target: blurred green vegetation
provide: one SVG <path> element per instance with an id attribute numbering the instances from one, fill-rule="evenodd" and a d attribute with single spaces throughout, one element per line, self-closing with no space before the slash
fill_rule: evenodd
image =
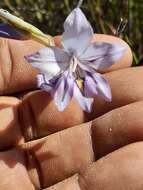
<path id="1" fill-rule="evenodd" d="M 96 33 L 114 34 L 117 28 L 121 18 L 128 20 L 128 24 L 126 28 L 122 37 L 129 43 L 134 53 L 134 64 L 138 64 L 140 59 L 143 57 L 143 0 L 121 0 L 123 1 L 115 0 L 84 0 L 82 7 L 82 9 L 91 23 Z M 4 0 L 0 2 L 0 7 L 7 9 L 11 12 L 36 26 L 46 33 L 53 35 L 61 34 L 63 31 L 63 23 L 66 17 L 69 13 L 77 4 L 79 0 Z"/>

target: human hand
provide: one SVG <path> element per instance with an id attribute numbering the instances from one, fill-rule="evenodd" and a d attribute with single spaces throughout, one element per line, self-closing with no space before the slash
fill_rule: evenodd
<path id="1" fill-rule="evenodd" d="M 121 60 L 107 71 L 104 75 L 111 85 L 113 98 L 112 104 L 96 98 L 91 115 L 83 112 L 75 101 L 73 100 L 64 112 L 58 112 L 53 102 L 48 94 L 40 90 L 36 90 L 36 83 L 35 78 L 37 71 L 24 61 L 24 55 L 33 53 L 42 47 L 39 43 L 28 41 L 24 42 L 2 39 L 0 41 L 1 48 L 0 55 L 0 130 L 0 189 L 11 190 L 32 190 L 36 189 L 55 190 L 95 190 L 93 189 L 102 190 L 119 190 L 123 189 L 138 190 L 143 188 L 142 177 L 142 165 L 143 165 L 141 148 L 143 147 L 142 142 L 134 143 L 143 140 L 143 132 L 142 128 L 143 122 L 142 116 L 143 110 L 143 89 L 142 87 L 143 79 L 142 75 L 143 71 L 142 67 L 128 68 L 132 62 L 131 53 L 129 49 Z M 119 39 L 103 35 L 96 35 L 95 39 L 101 41 L 107 41 L 115 43 L 124 43 Z M 55 42 L 59 45 L 59 38 L 55 38 Z M 19 93 L 23 91 L 25 95 Z"/>

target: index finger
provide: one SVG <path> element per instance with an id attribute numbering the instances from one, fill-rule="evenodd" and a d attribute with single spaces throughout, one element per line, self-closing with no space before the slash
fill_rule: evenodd
<path id="1" fill-rule="evenodd" d="M 36 69 L 32 68 L 31 65 L 26 62 L 24 58 L 25 55 L 30 54 L 35 52 L 44 46 L 36 42 L 31 40 L 25 41 L 10 40 L 8 39 L 0 38 L 0 95 L 13 93 L 36 88 L 36 82 L 35 78 L 37 74 L 37 73 Z"/>
<path id="2" fill-rule="evenodd" d="M 29 55 L 34 53 L 44 46 L 40 44 L 37 42 L 31 40 L 25 41 L 21 41 L 11 40 L 0 38 L 0 49 L 1 47 L 0 56 L 0 95 L 5 94 L 11 94 L 17 92 L 34 89 L 37 88 L 36 81 L 36 76 L 38 71 L 25 61 L 24 57 L 25 55 Z M 121 68 L 129 67 L 132 63 L 132 55 L 129 46 L 124 56 L 109 70 L 107 71 L 115 70 Z M 125 42 L 118 38 L 112 36 L 96 34 L 94 37 L 93 41 L 101 41 L 115 43 L 120 43 L 125 44 Z M 59 38 L 55 38 L 56 45 L 60 44 Z"/>

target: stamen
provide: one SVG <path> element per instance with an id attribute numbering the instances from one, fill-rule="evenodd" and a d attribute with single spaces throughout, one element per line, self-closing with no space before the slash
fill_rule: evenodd
<path id="1" fill-rule="evenodd" d="M 74 73 L 76 70 L 78 63 L 77 59 L 73 56 L 72 55 L 70 62 L 70 69 L 69 67 L 70 71 L 70 72 Z"/>
<path id="2" fill-rule="evenodd" d="M 79 0 L 77 7 L 78 8 L 80 8 L 83 2 L 83 0 Z"/>
<path id="3" fill-rule="evenodd" d="M 78 64 L 77 60 L 74 59 L 73 67 L 72 72 L 75 72 L 76 70 L 76 68 Z"/>
<path id="4" fill-rule="evenodd" d="M 125 21 L 122 17 L 120 20 L 120 22 L 116 31 L 115 35 L 119 37 L 121 36 L 121 35 L 124 31 L 128 22 L 126 18 Z"/>

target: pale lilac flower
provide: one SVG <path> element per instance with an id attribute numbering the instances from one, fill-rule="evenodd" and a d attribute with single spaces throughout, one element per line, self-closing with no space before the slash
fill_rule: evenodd
<path id="1" fill-rule="evenodd" d="M 125 51 L 126 47 L 122 45 L 117 44 L 103 43 L 95 42 L 97 43 L 91 43 L 93 35 L 93 30 L 90 24 L 82 12 L 80 8 L 75 8 L 70 14 L 67 18 L 64 24 L 64 32 L 62 36 L 62 42 L 63 48 L 53 47 L 47 47 L 42 49 L 35 54 L 34 55 L 26 56 L 26 60 L 34 67 L 39 69 L 41 74 L 37 75 L 38 86 L 45 91 L 50 92 L 59 111 L 63 111 L 68 105 L 72 98 L 75 98 L 84 111 L 90 112 L 91 110 L 93 101 L 96 96 L 100 96 L 107 101 L 111 101 L 111 91 L 110 87 L 107 82 L 102 75 L 97 72 L 97 70 L 102 70 L 107 68 L 113 64 L 119 59 L 121 58 Z"/>

